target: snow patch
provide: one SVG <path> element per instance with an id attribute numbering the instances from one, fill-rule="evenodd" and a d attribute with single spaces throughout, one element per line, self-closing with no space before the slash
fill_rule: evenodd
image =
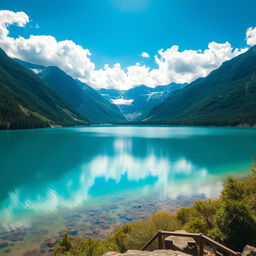
<path id="1" fill-rule="evenodd" d="M 33 68 L 31 69 L 33 72 L 33 73 L 37 74 L 41 72 L 43 70 L 39 69 Z"/>
<path id="2" fill-rule="evenodd" d="M 134 100 L 132 99 L 126 99 L 121 98 L 117 99 L 111 99 L 111 102 L 116 105 L 131 105 Z"/>

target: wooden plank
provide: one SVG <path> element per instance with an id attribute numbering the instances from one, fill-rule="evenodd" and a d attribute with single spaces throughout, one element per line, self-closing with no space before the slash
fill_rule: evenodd
<path id="1" fill-rule="evenodd" d="M 163 249 L 163 241 L 161 232 L 158 232 L 158 249 Z"/>
<path id="2" fill-rule="evenodd" d="M 223 256 L 223 254 L 218 251 L 216 251 L 215 254 L 217 256 Z"/>
<path id="3" fill-rule="evenodd" d="M 204 240 L 212 245 L 214 245 L 223 251 L 230 254 L 235 256 L 239 255 L 239 253 L 234 251 L 223 245 L 208 237 L 204 235 L 203 234 L 203 238 Z"/>
<path id="4" fill-rule="evenodd" d="M 163 237 L 161 237 L 166 235 L 171 236 L 190 237 L 191 237 L 197 240 L 199 244 L 199 255 L 202 256 L 203 256 L 204 244 L 206 242 L 210 244 L 211 245 L 215 246 L 222 251 L 234 256 L 238 256 L 242 255 L 238 252 L 236 252 L 206 236 L 202 234 L 198 233 L 183 233 L 175 232 L 163 231 L 159 230 L 142 248 L 141 250 L 145 250 L 153 243 L 156 238 L 158 238 L 158 245 L 159 249 L 163 249 Z"/>
<path id="5" fill-rule="evenodd" d="M 199 243 L 199 256 L 203 256 L 204 252 L 204 238 L 202 234 L 200 234 Z"/>
<path id="6" fill-rule="evenodd" d="M 151 239 L 140 249 L 143 251 L 147 249 L 149 245 L 151 245 L 156 238 L 158 237 L 159 233 L 158 231 L 152 238 L 153 239 Z"/>
<path id="7" fill-rule="evenodd" d="M 174 236 L 187 237 L 198 238 L 202 235 L 199 233 L 186 233 L 176 232 L 162 231 L 158 231 L 161 232 L 162 235 L 166 235 L 170 236 L 168 235 Z"/>

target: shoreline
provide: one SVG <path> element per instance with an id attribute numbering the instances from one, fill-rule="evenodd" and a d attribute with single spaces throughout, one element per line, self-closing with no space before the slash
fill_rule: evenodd
<path id="1" fill-rule="evenodd" d="M 181 125 L 175 124 L 163 124 L 165 123 L 160 124 L 140 123 L 135 122 L 133 123 L 123 123 L 103 124 L 94 124 L 82 125 L 72 126 L 74 125 L 68 126 L 56 125 L 52 125 L 45 127 L 28 128 L 12 129 L 0 129 L 0 132 L 7 131 L 13 131 L 40 130 L 51 129 L 72 128 L 76 128 L 97 127 L 130 127 L 138 126 L 145 127 L 180 127 L 178 128 L 184 127 L 189 128 L 187 127 L 200 128 L 256 128 L 256 124 L 252 125 L 247 124 L 231 125 L 196 125 L 188 124 L 190 125 L 180 124 Z"/>
<path id="2" fill-rule="evenodd" d="M 208 198 L 203 195 L 184 196 L 180 195 L 175 199 L 168 197 L 164 197 L 161 199 L 147 195 L 135 200 L 132 196 L 124 200 L 120 194 L 116 193 L 106 205 L 97 203 L 97 201 L 78 209 L 71 210 L 66 214 L 55 213 L 60 217 L 56 220 L 53 215 L 47 217 L 51 224 L 52 230 L 48 229 L 44 222 L 44 218 L 40 219 L 30 227 L 20 228 L 8 232 L 0 229 L 0 252 L 4 255 L 20 256 L 47 255 L 54 256 L 53 252 L 56 244 L 62 239 L 64 233 L 66 232 L 72 237 L 80 237 L 84 239 L 91 238 L 105 239 L 111 232 L 115 225 L 121 225 L 134 222 L 140 220 L 146 219 L 155 212 L 164 211 L 175 214 L 179 209 L 189 207 L 196 201 Z M 226 178 L 231 176 L 237 179 L 246 179 L 249 173 L 249 169 L 243 169 L 243 173 L 234 171 L 223 177 L 223 175 L 219 176 L 223 183 Z M 98 202 L 104 202 L 104 197 L 99 197 Z"/>
<path id="3" fill-rule="evenodd" d="M 80 236 L 84 239 L 91 238 L 89 237 L 104 239 L 111 233 L 115 225 L 120 225 L 130 223 L 148 218 L 152 213 L 160 211 L 167 211 L 173 213 L 175 213 L 178 209 L 191 206 L 195 200 L 204 199 L 204 198 L 196 196 L 198 197 L 188 198 L 189 197 L 180 198 L 175 201 L 171 199 L 161 201 L 157 203 L 151 202 L 149 197 L 135 202 L 132 200 L 128 200 L 122 204 L 123 211 L 118 210 L 117 204 L 119 204 L 117 199 L 111 204 L 110 204 L 108 209 L 89 207 L 86 209 L 81 209 L 77 210 L 72 214 L 62 218 L 65 224 L 61 230 L 57 234 L 48 230 L 40 225 L 40 227 L 34 228 L 20 228 L 14 231 L 7 232 L 0 230 L 0 240 L 4 242 L 0 242 L 0 251 L 5 255 L 19 256 L 27 252 L 27 255 L 35 255 L 40 252 L 42 256 L 53 255 L 53 251 L 54 245 L 58 243 L 62 238 L 64 233 L 67 232 L 72 237 Z M 89 219 L 84 217 L 89 216 Z M 34 252 L 28 252 L 34 250 Z"/>

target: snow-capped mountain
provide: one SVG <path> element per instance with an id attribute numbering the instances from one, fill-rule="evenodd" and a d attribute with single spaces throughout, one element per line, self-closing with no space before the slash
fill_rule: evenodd
<path id="1" fill-rule="evenodd" d="M 169 96 L 174 92 L 183 88 L 187 85 L 185 84 L 177 84 L 173 83 L 165 86 L 158 86 L 154 88 L 148 87 L 144 85 L 138 86 L 128 90 L 103 89 L 97 91 L 105 98 L 111 102 L 119 106 L 120 110 L 127 120 L 131 121 L 135 121 L 140 120 L 147 116 L 147 115 L 152 109 L 152 108 L 161 103 Z"/>

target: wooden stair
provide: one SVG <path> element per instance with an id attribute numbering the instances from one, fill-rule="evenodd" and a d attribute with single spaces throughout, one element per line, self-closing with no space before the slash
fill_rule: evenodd
<path id="1" fill-rule="evenodd" d="M 168 243 L 165 242 L 165 238 L 168 236 L 176 237 L 193 238 L 196 243 L 197 248 L 198 246 L 198 253 L 192 255 L 198 256 L 211 255 L 222 256 L 223 254 L 228 255 L 235 256 L 239 256 L 242 254 L 239 252 L 237 252 L 223 245 L 204 235 L 200 233 L 189 233 L 182 231 L 183 232 L 174 231 L 176 232 L 163 231 L 159 230 L 141 249 L 143 251 L 147 250 L 152 244 L 156 239 L 157 241 L 158 249 L 165 249 L 165 248 Z M 214 249 L 213 252 L 207 251 L 209 250 L 205 251 L 204 249 L 206 245 L 209 247 Z M 167 245 L 167 249 L 171 249 L 171 247 Z M 176 246 L 174 249 L 177 250 Z"/>

